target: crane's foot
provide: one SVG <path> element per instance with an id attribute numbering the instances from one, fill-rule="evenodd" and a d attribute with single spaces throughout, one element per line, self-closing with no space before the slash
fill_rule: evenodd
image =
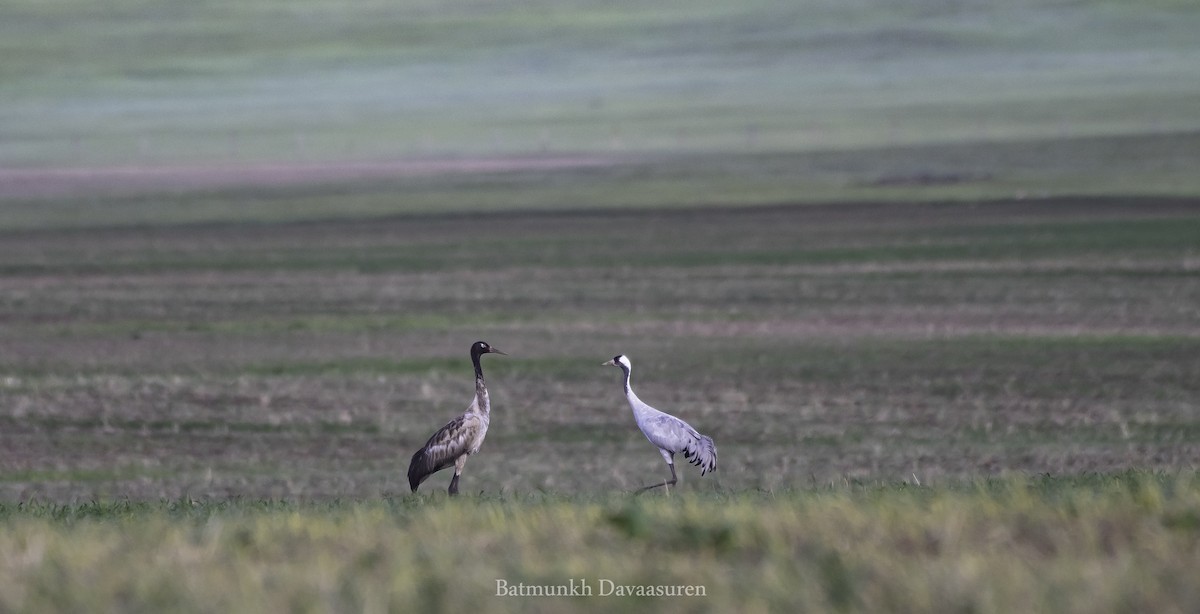
<path id="1" fill-rule="evenodd" d="M 644 492 L 648 490 L 660 487 L 666 487 L 669 494 L 669 487 L 677 484 L 677 480 L 668 480 L 661 483 L 655 484 L 649 486 L 643 487 L 635 491 L 635 495 L 639 495 Z"/>
<path id="2" fill-rule="evenodd" d="M 459 474 L 455 474 L 453 477 L 448 489 L 448 494 L 452 496 L 457 495 L 459 491 L 458 487 L 459 481 Z"/>

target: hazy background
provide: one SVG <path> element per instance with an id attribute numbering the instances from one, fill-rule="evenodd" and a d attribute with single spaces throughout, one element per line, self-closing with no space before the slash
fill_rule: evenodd
<path id="1" fill-rule="evenodd" d="M 429 159 L 478 172 L 465 161 L 503 157 L 551 159 L 591 180 L 575 187 L 587 205 L 786 202 L 923 195 L 962 197 L 1088 193 L 1195 194 L 1200 188 L 1196 173 L 1200 106 L 1200 9 L 1187 1 L 902 1 L 592 2 L 150 1 L 5 0 L 0 7 L 0 195 L 63 194 L 55 180 L 83 186 L 69 194 L 150 183 L 156 188 L 267 181 L 261 165 L 292 165 L 298 176 L 274 181 L 429 175 Z M 577 206 L 541 174 L 529 185 L 501 185 L 497 194 L 398 194 L 369 210 L 380 213 L 479 206 Z M 625 169 L 602 187 L 595 186 L 596 166 Z M 342 205 L 330 202 L 298 215 L 337 215 Z M 68 176 L 15 172 L 73 168 Z M 204 167 L 208 175 L 185 174 L 178 167 Z"/>

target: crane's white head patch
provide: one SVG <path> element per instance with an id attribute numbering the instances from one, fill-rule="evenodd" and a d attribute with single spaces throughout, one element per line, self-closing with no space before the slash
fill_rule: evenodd
<path id="1" fill-rule="evenodd" d="M 618 355 L 602 364 L 605 366 L 618 366 L 622 367 L 627 371 L 631 369 L 631 365 L 628 359 L 623 355 Z"/>

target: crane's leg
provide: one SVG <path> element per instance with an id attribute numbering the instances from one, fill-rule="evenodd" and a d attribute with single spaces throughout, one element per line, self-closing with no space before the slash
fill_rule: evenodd
<path id="1" fill-rule="evenodd" d="M 448 489 L 448 494 L 453 496 L 459 494 L 458 486 L 461 473 L 467 459 L 468 454 L 462 454 L 455 462 L 454 474 Z"/>
<path id="2" fill-rule="evenodd" d="M 669 494 L 669 487 L 677 484 L 677 477 L 673 461 L 674 453 L 660 449 L 660 452 L 666 461 L 671 472 L 671 479 L 668 481 L 644 487 L 635 492 L 639 494 L 644 491 L 662 486 L 666 488 Z"/>

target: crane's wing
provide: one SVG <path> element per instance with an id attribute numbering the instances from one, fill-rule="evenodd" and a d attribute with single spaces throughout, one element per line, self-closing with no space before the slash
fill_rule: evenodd
<path id="1" fill-rule="evenodd" d="M 417 490 L 418 485 L 431 475 L 454 464 L 456 459 L 469 451 L 469 447 L 482 425 L 478 416 L 469 412 L 454 419 L 432 435 L 426 444 L 413 455 L 408 471 L 408 479 L 413 493 Z"/>
<path id="2" fill-rule="evenodd" d="M 692 464 L 700 467 L 701 476 L 716 469 L 717 461 L 717 453 L 715 445 L 711 438 L 700 433 L 683 420 L 659 411 L 658 415 L 647 418 L 642 425 L 647 438 L 656 445 L 673 453 L 680 453 Z"/>

